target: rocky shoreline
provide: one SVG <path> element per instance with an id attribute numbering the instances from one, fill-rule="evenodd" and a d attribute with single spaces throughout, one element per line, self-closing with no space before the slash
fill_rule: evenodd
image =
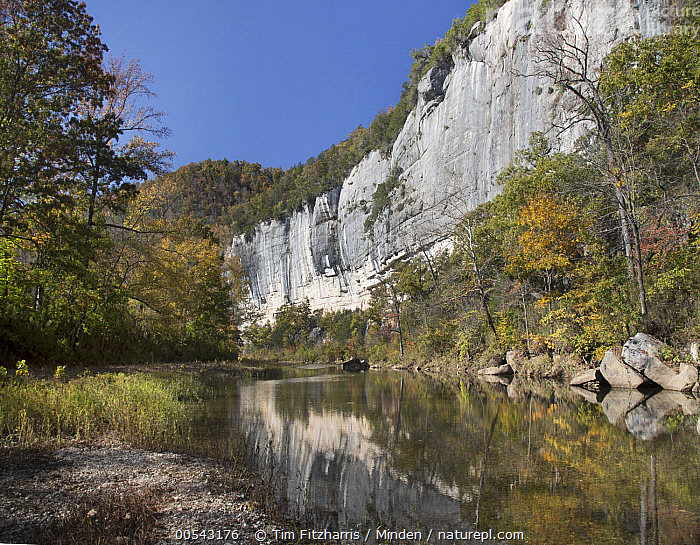
<path id="1" fill-rule="evenodd" d="M 178 454 L 154 452 L 133 448 L 116 441 L 103 440 L 95 442 L 78 442 L 57 449 L 6 447 L 0 451 L 0 542 L 21 543 L 79 543 L 92 532 L 103 531 L 106 543 L 163 545 L 183 541 L 194 532 L 198 533 L 197 543 L 266 543 L 256 539 L 256 531 L 270 536 L 278 526 L 243 490 L 246 483 L 232 484 L 230 474 L 222 464 L 213 460 Z"/>
<path id="2" fill-rule="evenodd" d="M 678 372 L 661 360 L 664 343 L 645 333 L 638 333 L 624 344 L 620 351 L 608 350 L 597 368 L 591 369 L 573 379 L 569 385 L 595 390 L 615 388 L 638 389 L 642 390 L 658 388 L 665 390 L 681 392 L 700 392 L 699 375 L 696 362 L 679 362 Z M 693 360 L 697 352 L 697 344 L 691 351 Z"/>

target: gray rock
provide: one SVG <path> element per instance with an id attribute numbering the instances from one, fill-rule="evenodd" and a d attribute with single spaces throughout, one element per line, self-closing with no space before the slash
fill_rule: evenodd
<path id="1" fill-rule="evenodd" d="M 692 391 L 693 395 L 697 398 L 700 398 L 700 382 L 695 382 L 697 383 L 693 386 Z"/>
<path id="2" fill-rule="evenodd" d="M 673 386 L 674 382 L 677 378 L 677 374 L 669 367 L 654 356 L 647 356 L 645 362 L 645 367 L 643 371 L 644 375 L 659 386 L 665 389 L 676 390 Z"/>
<path id="3" fill-rule="evenodd" d="M 631 389 L 614 389 L 609 391 L 601 401 L 601 406 L 609 421 L 614 425 L 621 424 L 628 413 L 634 409 L 643 402 L 645 398 L 644 394 L 637 390 Z"/>
<path id="4" fill-rule="evenodd" d="M 447 236 L 459 216 L 501 193 L 496 178 L 513 160 L 517 151 L 526 148 L 532 131 L 548 131 L 553 121 L 560 123 L 567 101 L 546 79 L 519 76 L 538 72 L 533 52 L 537 38 L 555 30 L 555 19 L 576 16 L 585 21 L 591 48 L 590 59 L 596 66 L 613 46 L 636 34 L 651 36 L 668 30 L 670 22 L 664 0 L 620 0 L 605 2 L 574 0 L 559 2 L 561 9 L 539 10 L 533 0 L 511 0 L 502 6 L 496 19 L 475 28 L 466 49 L 453 56 L 454 66 L 448 75 L 436 68 L 419 83 L 423 91 L 388 154 L 372 151 L 348 174 L 341 186 L 309 202 L 289 216 L 260 223 L 252 233 L 235 237 L 227 252 L 240 258 L 250 282 L 251 301 L 261 310 L 263 317 L 272 320 L 281 305 L 309 300 L 312 309 L 336 310 L 366 306 L 370 299 L 370 291 L 398 260 L 427 250 L 437 252 L 450 246 Z M 391 210 L 384 211 L 369 229 L 365 230 L 374 192 L 396 166 L 403 169 L 401 186 L 391 196 Z M 568 151 L 587 128 L 582 125 L 561 134 L 551 142 L 556 149 Z"/>
<path id="5" fill-rule="evenodd" d="M 511 366 L 514 371 L 518 371 L 518 358 L 520 353 L 515 350 L 508 350 L 505 355 L 506 363 Z"/>
<path id="6" fill-rule="evenodd" d="M 625 363 L 643 374 L 648 365 L 654 361 L 660 362 L 659 357 L 664 343 L 661 341 L 647 334 L 640 332 L 628 340 L 623 346 L 621 356 Z"/>
<path id="7" fill-rule="evenodd" d="M 649 385 L 649 383 L 642 374 L 621 361 L 610 349 L 605 355 L 600 365 L 600 372 L 604 378 L 612 388 L 625 388 L 636 389 L 640 387 Z"/>
<path id="8" fill-rule="evenodd" d="M 680 391 L 686 391 L 691 390 L 694 384 L 698 379 L 698 373 L 696 368 L 685 364 L 681 364 L 681 372 L 677 374 L 659 358 L 664 344 L 659 340 L 649 335 L 643 333 L 639 333 L 626 342 L 622 350 L 622 356 L 624 363 L 641 373 L 648 379 L 665 390 Z"/>
<path id="9" fill-rule="evenodd" d="M 664 388 L 681 392 L 687 391 L 691 391 L 694 386 L 698 381 L 698 370 L 695 366 L 686 364 L 681 364 L 679 374 L 674 377 L 669 383 L 668 386 L 664 386 Z"/>
<path id="10" fill-rule="evenodd" d="M 593 382 L 604 383 L 606 382 L 599 368 L 591 369 L 582 374 L 577 376 L 570 382 L 570 386 L 582 386 L 589 383 Z"/>
<path id="11" fill-rule="evenodd" d="M 698 343 L 699 342 L 693 342 L 690 344 L 690 348 L 689 350 L 692 357 L 696 364 L 696 365 L 700 365 L 700 347 Z"/>
<path id="12" fill-rule="evenodd" d="M 365 360 L 361 360 L 357 358 L 352 358 L 342 363 L 342 367 L 343 371 L 352 372 L 358 372 L 370 369 L 370 366 Z"/>
<path id="13" fill-rule="evenodd" d="M 498 376 L 505 376 L 514 374 L 513 370 L 508 363 L 499 366 L 489 367 L 479 370 L 478 373 L 479 375 Z"/>

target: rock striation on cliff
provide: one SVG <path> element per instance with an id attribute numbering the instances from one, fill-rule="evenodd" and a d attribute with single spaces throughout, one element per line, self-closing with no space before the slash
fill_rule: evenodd
<path id="1" fill-rule="evenodd" d="M 498 195 L 497 175 L 514 159 L 516 151 L 527 147 L 531 132 L 548 130 L 564 116 L 566 98 L 546 80 L 530 75 L 536 73 L 535 49 L 538 39 L 548 33 L 560 32 L 575 18 L 582 23 L 591 44 L 591 59 L 597 64 L 615 44 L 635 34 L 649 36 L 668 31 L 675 0 L 511 0 L 502 6 L 493 22 L 475 25 L 468 46 L 453 57 L 454 68 L 434 67 L 420 83 L 418 101 L 387 157 L 376 151 L 366 156 L 344 181 L 342 186 L 316 198 L 288 217 L 259 224 L 253 234 L 237 236 L 227 250 L 240 258 L 251 283 L 251 298 L 268 319 L 283 305 L 308 299 L 313 309 L 360 308 L 369 301 L 369 290 L 400 259 L 449 244 L 448 235 L 458 216 Z M 399 179 L 388 199 L 388 205 L 372 218 L 372 199 L 377 186 L 398 175 Z M 558 136 L 552 143 L 560 149 L 569 150 L 583 128 L 577 127 Z"/>

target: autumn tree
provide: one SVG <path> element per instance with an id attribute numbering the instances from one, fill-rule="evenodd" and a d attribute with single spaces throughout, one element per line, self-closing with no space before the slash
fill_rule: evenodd
<path id="1" fill-rule="evenodd" d="M 597 168 L 600 174 L 593 189 L 607 196 L 616 207 L 624 250 L 627 259 L 630 284 L 636 287 L 642 320 L 647 318 L 647 301 L 642 258 L 641 236 L 639 212 L 640 178 L 627 135 L 621 128 L 613 114 L 611 101 L 601 88 L 600 73 L 594 62 L 590 41 L 581 17 L 571 16 L 567 25 L 562 21 L 556 32 L 547 33 L 539 37 L 536 46 L 536 76 L 550 81 L 563 90 L 569 100 L 565 103 L 567 119 L 560 129 L 567 130 L 577 124 L 583 123 L 594 128 L 588 149 L 588 158 Z"/>
<path id="2" fill-rule="evenodd" d="M 495 240 L 488 228 L 488 220 L 489 210 L 493 207 L 487 206 L 482 206 L 467 214 L 456 227 L 454 236 L 458 246 L 453 256 L 453 261 L 459 261 L 461 266 L 460 284 L 465 288 L 468 294 L 475 294 L 478 299 L 489 328 L 496 339 L 498 335 L 495 326 L 490 305 L 490 294 L 492 287 L 494 261 L 498 259 L 499 255 L 498 249 L 494 247 Z"/>
<path id="3" fill-rule="evenodd" d="M 117 206 L 124 201 L 120 193 L 134 191 L 133 181 L 146 179 L 148 175 L 163 175 L 168 171 L 173 154 L 168 151 L 159 151 L 159 142 L 145 138 L 165 138 L 171 131 L 162 125 L 163 113 L 147 103 L 156 96 L 148 86 L 153 82 L 153 75 L 143 72 L 138 61 L 134 59 L 126 62 L 124 58 L 109 57 L 103 68 L 111 81 L 104 101 L 100 104 L 83 102 L 78 112 L 79 116 L 73 123 L 82 162 L 78 175 L 82 179 L 86 196 L 87 228 L 92 229 L 100 197 L 104 202 L 103 206 Z"/>
<path id="4" fill-rule="evenodd" d="M 243 309 L 248 290 L 240 260 L 232 256 L 223 255 L 219 244 L 202 220 L 183 214 L 173 214 L 173 210 L 180 210 L 183 189 L 166 177 L 161 183 L 142 188 L 137 197 L 128 205 L 126 214 L 118 218 L 121 227 L 112 231 L 113 248 L 110 259 L 119 281 L 119 288 L 134 318 L 137 329 L 148 339 L 147 346 L 153 356 L 178 359 L 197 358 L 230 357 L 236 354 L 239 337 L 239 326 L 244 318 Z"/>
<path id="5" fill-rule="evenodd" d="M 397 334 L 399 350 L 399 356 L 403 359 L 405 350 L 404 341 L 404 328 L 402 324 L 404 296 L 397 288 L 398 279 L 398 275 L 394 274 L 384 278 L 380 278 L 379 283 L 372 288 L 372 294 L 370 306 L 368 313 L 370 317 L 379 327 L 379 328 L 390 336 L 393 332 Z"/>

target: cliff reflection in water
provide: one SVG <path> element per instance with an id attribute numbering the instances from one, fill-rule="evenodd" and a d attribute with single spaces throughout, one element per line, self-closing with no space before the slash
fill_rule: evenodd
<path id="1" fill-rule="evenodd" d="M 338 375 L 313 379 L 259 382 L 240 389 L 241 412 L 258 467 L 266 468 L 272 478 L 279 479 L 283 498 L 296 513 L 304 513 L 315 528 L 346 529 L 362 525 L 368 527 L 386 526 L 418 529 L 429 523 L 449 527 L 462 527 L 459 490 L 434 475 L 420 480 L 393 467 L 391 450 L 377 441 L 376 424 L 357 404 L 367 407 L 371 404 L 367 398 L 357 399 L 362 390 L 357 383 L 363 376 Z M 386 412 L 389 419 L 383 429 L 388 439 L 399 431 L 401 410 L 398 406 Z M 328 403 L 326 399 L 333 399 L 339 404 Z"/>
<path id="2" fill-rule="evenodd" d="M 700 542 L 700 439 L 696 430 L 697 418 L 674 408 L 653 421 L 653 439 L 643 440 L 628 432 L 625 421 L 647 423 L 637 416 L 655 407 L 648 401 L 625 409 L 614 426 L 605 415 L 614 404 L 591 404 L 567 388 L 542 385 L 501 385 L 437 382 L 419 376 L 369 372 L 356 375 L 340 374 L 255 382 L 239 386 L 236 421 L 249 437 L 251 461 L 276 484 L 280 502 L 315 528 L 345 529 L 389 528 L 427 530 L 492 529 L 525 532 L 529 543 L 632 543 L 687 544 Z"/>

